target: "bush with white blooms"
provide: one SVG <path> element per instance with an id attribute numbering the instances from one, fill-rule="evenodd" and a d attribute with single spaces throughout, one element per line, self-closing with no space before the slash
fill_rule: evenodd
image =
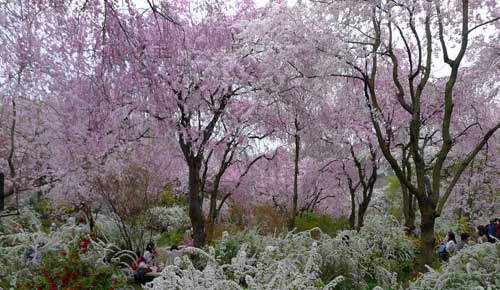
<path id="1" fill-rule="evenodd" d="M 161 206 L 157 207 L 154 207 L 149 210 L 152 220 L 152 224 L 164 230 L 179 229 L 189 227 L 190 223 L 190 220 L 185 208 L 176 205 L 171 207 L 165 207 Z"/>
<path id="2" fill-rule="evenodd" d="M 470 246 L 465 248 L 450 258 L 449 262 L 443 266 L 440 270 L 435 270 L 429 267 L 429 272 L 423 275 L 414 283 L 409 288 L 409 290 L 437 289 L 442 290 L 491 290 L 500 289 L 500 242 L 495 243 L 487 243 Z"/>
<path id="3" fill-rule="evenodd" d="M 395 289 L 397 285 L 397 272 L 399 264 L 411 263 L 414 257 L 413 243 L 405 239 L 400 226 L 391 219 L 384 217 L 371 219 L 366 231 L 356 232 L 342 232 L 334 239 L 325 234 L 313 235 L 311 231 L 319 231 L 319 229 L 298 233 L 290 233 L 284 236 L 272 237 L 250 233 L 224 237 L 215 247 L 210 247 L 207 252 L 199 249 L 186 249 L 182 260 L 178 260 L 176 264 L 166 267 L 159 277 L 143 288 L 151 290 L 163 290 L 170 289 L 197 290 L 250 289 L 255 290 L 332 289 L 365 289 L 369 286 L 366 281 L 374 281 L 384 287 Z M 371 234 L 379 232 L 376 238 Z M 344 239 L 349 235 L 349 240 Z"/>

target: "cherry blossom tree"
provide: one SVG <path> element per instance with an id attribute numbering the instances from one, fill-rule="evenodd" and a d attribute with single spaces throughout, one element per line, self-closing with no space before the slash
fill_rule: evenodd
<path id="1" fill-rule="evenodd" d="M 401 183 L 417 200 L 422 217 L 421 228 L 421 270 L 426 271 L 425 265 L 431 265 L 434 242 L 434 219 L 440 215 L 451 193 L 464 171 L 500 126 L 497 117 L 491 126 L 486 127 L 474 145 L 457 160 L 452 157 L 454 147 L 463 134 L 456 128 L 456 106 L 461 101 L 457 89 L 464 71 L 471 70 L 475 65 L 471 56 L 472 65 L 467 68 L 464 62 L 467 51 L 473 51 L 477 54 L 489 50 L 487 42 L 479 40 L 476 33 L 487 25 L 499 20 L 497 3 L 472 4 L 466 1 L 444 3 L 424 1 L 420 2 L 372 2 L 362 5 L 355 1 L 348 3 L 333 3 L 320 9 L 328 9 L 346 30 L 334 32 L 353 49 L 342 54 L 346 64 L 352 68 L 354 78 L 359 80 L 364 87 L 365 95 L 371 109 L 370 114 L 380 148 Z M 394 111 L 403 115 L 409 138 L 409 148 L 414 169 L 414 179 L 409 179 L 403 170 L 403 166 L 394 155 L 391 119 Z M 434 56 L 440 53 L 442 62 L 450 68 L 441 78 L 434 74 L 439 59 Z M 451 161 L 456 169 L 447 181 L 443 176 Z M 458 50 L 455 57 L 451 57 L 449 48 L 457 44 Z M 358 18 L 343 18 L 348 13 L 355 13 Z M 474 96 L 488 94 L 481 90 L 476 90 Z M 393 99 L 388 111 L 385 103 Z M 434 138 L 435 134 L 441 135 L 438 141 Z M 346 13 L 333 12 L 340 9 Z M 393 79 L 384 78 L 384 73 Z M 483 67 L 476 67 L 479 72 Z M 466 83 L 473 83 L 471 78 Z"/>
<path id="2" fill-rule="evenodd" d="M 3 0 L 0 4 L 0 20 L 2 29 L 0 33 L 0 41 L 2 45 L 0 49 L 0 90 L 0 137 L 0 172 L 6 175 L 6 189 L 2 183 L 2 194 L 0 198 L 0 211 L 4 206 L 4 197 L 15 196 L 17 201 L 19 194 L 39 188 L 52 182 L 47 173 L 49 170 L 47 160 L 51 156 L 48 147 L 50 141 L 47 129 L 46 108 L 43 103 L 47 88 L 49 60 L 45 59 L 49 53 L 42 48 L 50 42 L 51 26 L 46 25 L 45 21 L 53 21 L 60 11 L 55 7 L 45 7 L 49 2 L 21 1 L 17 3 Z"/>

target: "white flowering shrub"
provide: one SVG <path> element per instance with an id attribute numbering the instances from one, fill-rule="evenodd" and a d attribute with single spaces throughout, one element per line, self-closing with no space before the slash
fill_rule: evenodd
<path id="1" fill-rule="evenodd" d="M 229 264 L 233 258 L 237 255 L 240 249 L 241 245 L 246 244 L 246 252 L 248 256 L 255 256 L 261 253 L 266 247 L 266 245 L 270 245 L 274 239 L 271 237 L 259 235 L 256 231 L 251 231 L 247 232 L 244 232 L 233 235 L 229 235 L 225 232 L 223 236 L 223 239 L 214 245 L 215 255 L 216 260 L 220 264 Z"/>
<path id="2" fill-rule="evenodd" d="M 369 219 L 359 233 L 360 238 L 366 240 L 370 247 L 370 252 L 369 260 L 371 264 L 371 268 L 381 270 L 381 267 L 395 273 L 409 272 L 411 269 L 408 268 L 412 263 L 415 258 L 415 247 L 414 243 L 407 239 L 402 226 L 398 222 L 393 216 L 374 216 Z"/>
<path id="3" fill-rule="evenodd" d="M 439 271 L 430 269 L 408 288 L 410 290 L 423 290 L 428 289 L 451 290 L 491 290 L 500 289 L 500 243 L 485 243 L 464 248 L 455 255 L 450 258 L 449 262 L 444 265 Z"/>
<path id="4" fill-rule="evenodd" d="M 34 275 L 35 270 L 40 262 L 43 253 L 60 251 L 65 249 L 67 245 L 73 242 L 84 231 L 83 227 L 76 227 L 71 224 L 64 224 L 55 231 L 45 232 L 41 230 L 41 223 L 39 215 L 30 207 L 23 207 L 20 211 L 19 215 L 7 217 L 0 219 L 0 287 L 15 287 L 20 278 L 26 279 Z M 27 259 L 28 252 L 33 259 Z"/>
<path id="5" fill-rule="evenodd" d="M 312 243 L 305 252 L 300 254 L 304 259 L 294 259 L 293 255 L 280 258 L 276 255 L 277 248 L 270 246 L 263 250 L 262 255 L 249 257 L 247 253 L 247 244 L 243 244 L 236 255 L 229 264 L 220 264 L 216 261 L 214 248 L 210 248 L 208 253 L 198 249 L 191 248 L 183 251 L 203 257 L 207 260 L 203 269 L 197 269 L 187 255 L 181 260 L 177 260 L 176 264 L 166 267 L 159 278 L 146 285 L 143 289 L 157 290 L 161 289 L 206 290 L 241 290 L 245 289 L 252 290 L 270 289 L 283 290 L 291 290 L 295 289 L 314 290 L 321 289 L 325 290 L 334 289 L 343 278 L 337 277 L 325 285 L 319 277 L 319 268 L 322 258 L 318 251 L 318 243 Z"/>
<path id="6" fill-rule="evenodd" d="M 189 227 L 190 223 L 190 219 L 185 208 L 175 205 L 171 207 L 154 207 L 149 210 L 151 217 L 152 223 L 154 226 L 163 230 L 167 230 L 180 229 Z"/>
<path id="7" fill-rule="evenodd" d="M 335 239 L 321 233 L 319 238 L 313 238 L 310 231 L 289 234 L 276 237 L 258 235 L 254 232 L 225 237 L 206 252 L 198 249 L 189 249 L 191 258 L 184 256 L 182 260 L 164 269 L 161 278 L 156 279 L 144 288 L 150 290 L 173 289 L 195 290 L 200 289 L 253 289 L 257 290 L 272 289 L 368 289 L 368 281 L 379 284 L 387 289 L 398 289 L 398 273 L 405 265 L 412 264 L 414 257 L 413 244 L 405 238 L 403 231 L 396 221 L 388 217 L 373 218 L 360 233 L 349 231 L 341 232 Z"/>
<path id="8" fill-rule="evenodd" d="M 400 286 L 398 282 L 404 276 L 410 273 L 412 269 L 411 267 L 415 258 L 415 251 L 414 244 L 406 238 L 403 229 L 396 220 L 391 216 L 374 216 L 369 219 L 359 233 L 355 231 L 344 231 L 339 233 L 335 239 L 328 243 L 323 243 L 323 246 L 328 248 L 323 251 L 329 257 L 328 260 L 332 262 L 324 266 L 324 273 L 332 276 L 340 274 L 347 278 L 344 282 L 345 289 L 367 289 L 366 281 L 373 281 L 386 288 L 396 289 Z"/>
<path id="9" fill-rule="evenodd" d="M 76 226 L 71 218 L 64 224 L 46 232 L 42 231 L 40 216 L 29 206 L 21 208 L 20 215 L 0 218 L 0 289 L 26 289 L 21 287 L 20 282 L 25 286 L 26 281 L 33 281 L 40 278 L 42 270 L 46 267 L 46 258 L 63 259 L 60 253 L 67 253 L 73 245 L 77 245 L 83 236 L 88 236 L 88 228 L 84 226 Z M 134 253 L 127 251 L 123 251 L 115 245 L 102 239 L 92 238 L 92 250 L 81 256 L 81 260 L 90 263 L 97 269 L 105 269 L 109 268 L 118 269 L 118 274 L 125 275 L 131 273 L 128 264 L 136 258 Z"/>

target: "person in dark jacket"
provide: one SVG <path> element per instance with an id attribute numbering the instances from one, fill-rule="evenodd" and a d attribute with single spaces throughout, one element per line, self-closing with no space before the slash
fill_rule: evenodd
<path id="1" fill-rule="evenodd" d="M 486 227 L 486 231 L 487 237 L 489 242 L 493 243 L 495 242 L 497 238 L 498 232 L 497 224 L 495 219 L 492 219 L 488 225 Z"/>

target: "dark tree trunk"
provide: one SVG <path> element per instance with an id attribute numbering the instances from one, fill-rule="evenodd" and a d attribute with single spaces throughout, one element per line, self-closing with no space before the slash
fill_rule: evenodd
<path id="1" fill-rule="evenodd" d="M 377 158 L 376 153 L 371 143 L 368 143 L 369 150 L 370 154 L 370 162 L 372 166 L 370 175 L 366 180 L 366 168 L 356 156 L 353 146 L 350 146 L 350 152 L 358 172 L 359 183 L 362 187 L 362 200 L 359 205 L 358 208 L 356 230 L 359 231 L 364 224 L 364 217 L 369 205 L 372 198 L 374 186 L 376 181 L 378 177 L 377 173 L 378 171 Z M 351 198 L 355 193 L 355 188 L 352 190 L 351 188 Z"/>
<path id="2" fill-rule="evenodd" d="M 415 225 L 415 220 L 416 202 L 414 197 L 408 190 L 404 185 L 401 185 L 403 197 L 403 210 L 404 218 L 405 220 L 404 225 L 408 233 L 408 234 L 414 230 L 416 226 Z"/>
<path id="3" fill-rule="evenodd" d="M 365 200 L 363 202 L 359 204 L 358 211 L 358 218 L 356 228 L 357 232 L 358 231 L 363 227 L 364 223 L 364 217 L 369 204 L 369 200 L 368 199 L 366 203 Z"/>
<path id="4" fill-rule="evenodd" d="M 300 143 L 299 126 L 297 118 L 295 118 L 295 130 L 294 140 L 295 144 L 294 163 L 294 175 L 293 196 L 292 211 L 291 211 L 288 229 L 292 231 L 295 227 L 295 220 L 297 215 L 298 207 L 298 183 L 299 169 L 300 147 Z"/>
<path id="5" fill-rule="evenodd" d="M 92 209 L 91 206 L 87 205 L 84 205 L 86 206 L 82 209 L 86 217 L 88 223 L 89 229 L 92 233 L 94 231 L 95 227 L 95 221 L 94 217 L 92 213 Z"/>
<path id="6" fill-rule="evenodd" d="M 193 229 L 194 247 L 203 247 L 205 244 L 205 233 L 204 216 L 202 210 L 202 201 L 200 197 L 201 181 L 199 173 L 201 168 L 201 163 L 200 159 L 195 158 L 195 160 L 190 160 L 189 165 L 189 214 L 191 221 Z"/>
<path id="7" fill-rule="evenodd" d="M 420 228 L 421 232 L 420 241 L 420 263 L 419 267 L 421 272 L 427 272 L 426 265 L 432 267 L 432 263 L 435 244 L 434 234 L 435 220 L 436 218 L 435 211 L 432 207 L 428 205 L 430 201 L 424 202 L 426 203 L 419 202 L 421 214 L 421 224 Z"/>
<path id="8" fill-rule="evenodd" d="M 351 193 L 351 213 L 349 219 L 350 228 L 353 229 L 355 229 L 356 219 L 356 206 L 355 197 L 355 193 Z"/>
<path id="9" fill-rule="evenodd" d="M 5 206 L 4 197 L 4 175 L 1 171 L 0 174 L 0 211 L 4 210 Z"/>
<path id="10" fill-rule="evenodd" d="M 208 217 L 206 233 L 206 237 L 208 241 L 212 240 L 213 238 L 215 226 L 216 221 L 218 213 L 217 210 L 217 200 L 218 190 L 214 189 L 213 189 L 211 193 L 210 200 L 209 216 Z M 218 188 L 218 185 L 214 185 L 214 187 Z M 215 182 L 218 183 L 218 181 Z"/>
<path id="11" fill-rule="evenodd" d="M 414 195 L 410 191 L 407 186 L 400 182 L 403 200 L 403 213 L 405 221 L 404 225 L 407 231 L 407 234 L 410 234 L 415 228 L 415 219 L 416 201 Z M 412 180 L 412 166 L 410 160 L 410 152 L 407 147 L 403 146 L 402 153 L 402 173 L 406 176 L 407 180 Z"/>

